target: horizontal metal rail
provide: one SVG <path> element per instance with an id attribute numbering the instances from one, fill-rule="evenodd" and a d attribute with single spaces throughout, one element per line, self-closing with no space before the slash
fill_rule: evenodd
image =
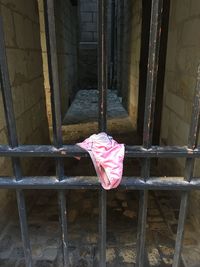
<path id="1" fill-rule="evenodd" d="M 0 145 L 0 156 L 11 157 L 79 157 L 77 156 L 83 157 L 87 157 L 90 155 L 85 150 L 76 145 L 63 145 L 62 147 L 58 148 L 54 146 L 48 145 L 22 145 L 17 147 L 13 147 L 6 145 Z M 177 158 L 181 157 L 190 158 L 200 158 L 200 146 L 194 149 L 190 149 L 186 146 L 153 146 L 147 150 L 142 146 L 126 146 L 125 157 L 144 158 Z"/>
<path id="2" fill-rule="evenodd" d="M 18 180 L 13 177 L 6 177 L 0 176 L 0 188 L 5 188 L 28 189 L 101 189 L 101 186 L 96 176 L 64 176 L 62 180 L 60 180 L 55 176 L 25 176 Z M 189 182 L 183 179 L 185 177 L 151 177 L 146 181 L 136 176 L 134 177 L 123 177 L 121 184 L 119 185 L 119 189 L 138 190 L 148 189 L 149 190 L 184 190 L 200 189 L 200 177 L 195 177 Z"/>

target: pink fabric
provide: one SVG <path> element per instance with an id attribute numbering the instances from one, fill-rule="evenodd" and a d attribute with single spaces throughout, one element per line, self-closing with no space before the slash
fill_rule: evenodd
<path id="1" fill-rule="evenodd" d="M 124 144 L 118 144 L 112 137 L 107 135 L 107 134 L 103 132 L 101 133 L 92 135 L 81 143 L 77 143 L 77 145 L 84 149 L 88 151 L 93 162 L 95 169 L 103 188 L 107 190 L 117 187 L 120 183 L 122 178 L 123 168 L 123 163 L 124 155 L 125 151 Z"/>

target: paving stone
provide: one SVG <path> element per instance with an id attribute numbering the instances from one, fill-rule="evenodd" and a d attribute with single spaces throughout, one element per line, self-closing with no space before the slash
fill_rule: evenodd
<path id="1" fill-rule="evenodd" d="M 48 239 L 46 241 L 46 245 L 47 247 L 50 246 L 56 247 L 58 245 L 59 241 L 60 240 L 53 238 Z"/>
<path id="2" fill-rule="evenodd" d="M 31 247 L 32 254 L 33 258 L 38 258 L 42 257 L 43 253 L 42 246 L 39 244 L 33 244 Z"/>
<path id="3" fill-rule="evenodd" d="M 12 240 L 11 235 L 7 234 L 0 240 L 0 253 L 4 253 L 10 251 L 10 250 L 12 246 Z"/>
<path id="4" fill-rule="evenodd" d="M 88 244 L 96 244 L 98 241 L 98 234 L 96 233 L 89 233 L 86 237 L 85 239 Z"/>
<path id="5" fill-rule="evenodd" d="M 106 261 L 110 263 L 114 261 L 116 257 L 116 253 L 114 248 L 110 248 L 106 249 Z"/>
<path id="6" fill-rule="evenodd" d="M 55 263 L 51 261 L 47 260 L 40 260 L 36 261 L 36 262 L 34 266 L 35 267 L 55 267 Z"/>
<path id="7" fill-rule="evenodd" d="M 160 266 L 161 260 L 159 252 L 157 248 L 153 247 L 152 246 L 149 250 L 148 248 L 148 256 L 149 264 L 152 266 Z"/>
<path id="8" fill-rule="evenodd" d="M 170 258 L 163 257 L 162 259 L 164 263 L 170 266 L 172 265 L 173 261 L 173 260 L 174 259 Z"/>
<path id="9" fill-rule="evenodd" d="M 125 263 L 135 263 L 136 261 L 136 254 L 135 250 L 127 248 L 124 248 L 120 250 L 119 256 L 122 257 L 122 261 Z"/>
<path id="10" fill-rule="evenodd" d="M 59 234 L 59 223 L 58 222 L 54 223 L 52 222 L 47 224 L 46 223 L 45 232 L 48 234 L 52 234 L 53 232 L 55 236 L 58 232 Z"/>
<path id="11" fill-rule="evenodd" d="M 116 233 L 112 232 L 108 231 L 110 232 L 107 232 L 107 244 L 110 245 L 116 244 L 117 240 L 116 235 Z"/>
<path id="12" fill-rule="evenodd" d="M 149 224 L 151 222 L 163 222 L 163 218 L 160 216 L 149 216 L 148 219 Z"/>
<path id="13" fill-rule="evenodd" d="M 125 231 L 125 230 L 119 234 L 117 236 L 117 241 L 121 244 L 128 246 L 133 245 L 136 243 L 137 229 L 134 230 L 136 231 Z M 115 243 L 116 245 L 116 242 Z"/>
<path id="14" fill-rule="evenodd" d="M 26 259 L 22 259 L 20 260 L 16 263 L 15 267 L 26 267 L 25 260 Z"/>
<path id="15" fill-rule="evenodd" d="M 126 209 L 123 213 L 123 215 L 127 217 L 133 219 L 131 218 L 137 217 L 137 215 L 135 211 L 127 210 Z"/>
<path id="16" fill-rule="evenodd" d="M 114 208 L 118 207 L 119 204 L 118 203 L 116 200 L 113 200 L 108 202 L 108 207 Z"/>
<path id="17" fill-rule="evenodd" d="M 77 210 L 73 209 L 74 210 L 70 210 L 68 214 L 68 219 L 69 223 L 73 223 L 77 217 L 78 213 L 77 214 Z"/>
<path id="18" fill-rule="evenodd" d="M 196 246 L 197 247 L 198 246 L 198 242 L 195 238 L 191 237 L 185 237 L 183 241 L 183 245 L 186 246 Z"/>
<path id="19" fill-rule="evenodd" d="M 8 235 L 9 235 L 12 240 L 12 242 L 16 244 L 17 243 L 21 242 L 21 237 L 20 226 L 17 224 L 10 224 L 10 225 L 7 230 Z"/>
<path id="20" fill-rule="evenodd" d="M 46 260 L 52 261 L 56 261 L 55 260 L 57 256 L 58 250 L 59 249 L 54 247 L 51 247 L 47 248 L 44 250 L 42 258 Z"/>
<path id="21" fill-rule="evenodd" d="M 183 248 L 182 255 L 183 260 L 185 265 L 185 267 L 198 267 L 198 263 L 200 267 L 200 248 L 195 246 L 190 246 L 192 247 Z"/>
<path id="22" fill-rule="evenodd" d="M 126 193 L 121 191 L 117 191 L 116 194 L 116 198 L 119 200 L 126 200 L 127 198 Z"/>
<path id="23" fill-rule="evenodd" d="M 0 259 L 0 267 L 14 267 L 16 262 L 15 260 L 11 259 Z"/>
<path id="24" fill-rule="evenodd" d="M 122 203 L 122 207 L 126 208 L 127 206 L 128 208 L 128 205 L 126 201 L 123 201 Z"/>
<path id="25" fill-rule="evenodd" d="M 11 254 L 11 258 L 20 259 L 24 257 L 24 254 L 23 247 L 14 247 L 12 250 Z"/>
<path id="26" fill-rule="evenodd" d="M 169 247 L 164 245 L 159 245 L 159 249 L 162 254 L 162 255 L 167 256 L 173 256 L 174 252 L 174 248 L 173 247 Z"/>

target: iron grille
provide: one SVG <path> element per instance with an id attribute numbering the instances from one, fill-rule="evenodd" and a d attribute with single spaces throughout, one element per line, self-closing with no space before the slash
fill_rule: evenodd
<path id="1" fill-rule="evenodd" d="M 45 0 L 45 19 L 49 72 L 51 92 L 51 99 L 53 122 L 53 145 L 18 145 L 15 121 L 6 55 L 4 40 L 2 19 L 0 19 L 0 63 L 1 85 L 7 125 L 9 141 L 9 145 L 0 145 L 0 156 L 10 157 L 12 159 L 14 175 L 13 177 L 0 177 L 0 188 L 12 188 L 16 189 L 18 207 L 26 267 L 32 267 L 32 261 L 31 250 L 28 231 L 24 192 L 25 189 L 54 189 L 58 190 L 58 195 L 60 210 L 62 237 L 63 266 L 68 266 L 68 242 L 66 212 L 66 204 L 65 189 L 99 189 L 99 205 L 100 209 L 99 222 L 99 227 L 100 267 L 106 267 L 106 191 L 102 189 L 93 177 L 68 177 L 64 175 L 63 158 L 73 156 L 87 157 L 90 155 L 75 145 L 63 145 L 62 140 L 59 87 L 58 78 L 58 67 L 56 49 L 55 22 L 54 13 L 54 0 Z M 148 190 L 180 190 L 182 194 L 175 248 L 173 267 L 179 267 L 188 199 L 189 190 L 196 189 L 200 189 L 200 177 L 193 177 L 194 160 L 200 157 L 200 149 L 197 145 L 200 111 L 200 67 L 198 68 L 190 129 L 187 146 L 182 147 L 174 146 L 152 146 L 152 135 L 156 87 L 156 80 L 157 76 L 161 27 L 162 9 L 162 0 L 153 0 L 152 5 L 150 31 L 146 99 L 145 106 L 144 119 L 143 142 L 143 146 L 126 146 L 125 157 L 142 158 L 142 171 L 140 177 L 124 177 L 120 187 L 124 189 L 140 190 L 140 202 L 138 223 L 137 244 L 137 253 L 136 266 L 140 267 L 144 267 L 145 237 L 145 230 L 147 214 L 148 198 Z M 99 98 L 99 131 L 106 131 L 106 102 L 107 80 L 107 54 L 106 35 L 107 21 L 106 17 L 107 5 L 107 0 L 99 0 L 99 24 L 98 61 L 99 71 L 98 76 Z M 56 175 L 52 177 L 22 177 L 19 159 L 21 157 L 53 157 L 56 161 Z M 186 158 L 185 173 L 184 177 L 150 177 L 150 158 L 175 158 L 181 157 Z"/>

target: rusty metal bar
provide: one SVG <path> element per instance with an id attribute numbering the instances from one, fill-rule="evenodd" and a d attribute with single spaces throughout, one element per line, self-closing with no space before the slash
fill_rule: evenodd
<path id="1" fill-rule="evenodd" d="M 156 89 L 157 79 L 158 63 L 160 42 L 161 24 L 161 20 L 163 0 L 152 0 L 151 19 L 150 26 L 149 49 L 148 64 L 146 93 L 145 104 L 144 126 L 143 131 L 143 146 L 145 150 L 151 148 L 153 127 L 153 122 L 155 103 Z M 140 203 L 138 221 L 137 247 L 136 265 L 139 267 L 143 267 L 145 263 L 146 256 L 145 249 L 146 227 L 147 208 L 148 198 L 148 191 L 144 190 L 146 191 L 140 192 Z M 150 159 L 146 158 L 148 159 L 144 159 L 141 173 L 141 177 L 146 181 L 149 177 L 150 173 Z"/>
<path id="2" fill-rule="evenodd" d="M 62 147 L 58 148 L 54 146 L 48 145 L 20 145 L 16 147 L 12 147 L 8 145 L 0 145 L 0 156 L 9 157 L 63 157 L 61 158 L 70 157 L 89 157 L 89 154 L 84 150 L 78 146 L 74 145 L 63 145 Z M 200 158 L 200 147 L 198 147 L 191 149 L 185 146 L 153 146 L 147 150 L 142 146 L 126 146 L 125 153 L 125 157 L 134 158 L 183 158 Z"/>
<path id="3" fill-rule="evenodd" d="M 98 80 L 99 102 L 99 122 L 98 120 L 99 127 L 99 131 L 105 131 L 106 133 L 107 125 L 107 73 L 107 22 L 107 7 L 108 3 L 107 0 L 99 0 L 98 3 L 99 3 L 98 8 Z"/>
<path id="4" fill-rule="evenodd" d="M 106 42 L 107 36 L 107 4 L 108 4 L 107 0 L 99 0 L 98 3 L 98 79 L 99 101 L 99 117 L 98 124 L 100 132 L 106 132 L 107 126 L 107 40 Z M 99 219 L 99 264 L 102 267 L 106 267 L 106 192 L 102 187 L 99 192 L 99 210 L 100 214 Z"/>
<path id="5" fill-rule="evenodd" d="M 48 62 L 49 78 L 51 93 L 52 120 L 53 126 L 53 139 L 54 145 L 59 149 L 62 145 L 62 135 L 61 112 L 61 104 L 59 83 L 58 70 L 57 50 L 56 37 L 55 21 L 54 6 L 54 0 L 44 0 L 45 25 L 46 35 L 47 48 Z M 61 239 L 62 241 L 63 262 L 63 266 L 66 267 L 68 266 L 68 251 L 67 224 L 67 220 L 66 216 L 67 212 L 66 207 L 66 198 L 64 189 L 58 192 L 58 202 L 60 210 Z M 63 158 L 56 158 L 56 174 L 59 180 L 62 181 L 64 174 Z"/>
<path id="6" fill-rule="evenodd" d="M 12 95 L 9 77 L 9 73 L 7 64 L 5 44 L 3 28 L 3 22 L 0 16 L 0 79 L 2 92 L 5 115 L 8 132 L 8 140 L 11 148 L 13 148 L 18 146 L 17 132 L 16 127 L 13 104 Z M 26 210 L 24 193 L 21 189 L 17 189 L 16 194 L 18 206 L 18 210 L 21 230 L 22 239 L 25 259 L 26 267 L 32 267 L 32 259 L 30 243 L 28 232 L 28 227 L 26 214 Z M 13 170 L 15 178 L 12 180 L 17 183 L 21 178 L 21 168 L 19 158 L 13 157 L 12 160 Z"/>
<path id="7" fill-rule="evenodd" d="M 193 108 L 191 119 L 190 130 L 188 140 L 188 149 L 195 149 L 197 145 L 198 139 L 199 130 L 200 118 L 200 64 L 198 67 L 197 74 L 197 78 L 195 91 L 194 95 Z M 173 262 L 173 267 L 179 267 L 180 263 L 182 246 L 184 235 L 184 228 L 187 212 L 188 201 L 189 193 L 186 191 L 182 192 L 182 193 L 180 209 L 179 216 L 178 226 L 176 239 L 175 252 Z M 192 180 L 194 165 L 194 159 L 188 158 L 186 159 L 185 170 L 185 181 L 189 182 Z"/>

